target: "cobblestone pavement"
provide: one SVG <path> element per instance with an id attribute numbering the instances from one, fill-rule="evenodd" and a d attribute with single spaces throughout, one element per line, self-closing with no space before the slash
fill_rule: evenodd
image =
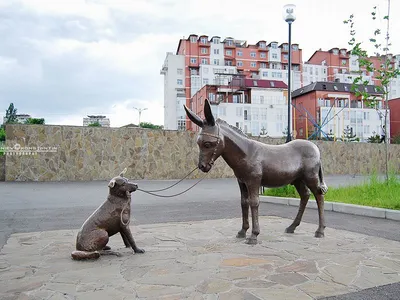
<path id="1" fill-rule="evenodd" d="M 73 248 L 77 230 L 65 230 L 12 234 L 0 254 L 0 300 L 55 299 L 113 299 L 225 299 L 229 300 L 286 299 L 314 299 L 342 294 L 400 281 L 400 242 L 351 232 L 327 228 L 323 239 L 314 238 L 315 224 L 302 223 L 294 235 L 282 233 L 292 220 L 272 216 L 260 218 L 261 231 L 258 245 L 252 246 L 244 244 L 244 239 L 236 239 L 235 235 L 241 225 L 241 219 L 225 219 L 196 222 L 166 223 L 135 226 L 131 228 L 138 245 L 146 250 L 146 254 L 133 254 L 130 249 L 123 248 L 121 236 L 112 237 L 109 244 L 113 249 L 121 252 L 122 256 L 102 256 L 99 260 L 79 262 L 71 260 L 70 255 Z"/>

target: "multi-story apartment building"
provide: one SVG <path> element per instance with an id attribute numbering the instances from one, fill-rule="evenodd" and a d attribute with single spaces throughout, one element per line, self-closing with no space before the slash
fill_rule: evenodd
<path id="1" fill-rule="evenodd" d="M 296 107 L 293 114 L 294 118 L 294 122 L 293 126 L 297 133 L 297 138 L 307 139 L 320 125 L 322 132 L 317 135 L 322 138 L 329 134 L 335 139 L 342 137 L 345 129 L 349 128 L 361 141 L 365 141 L 374 134 L 380 134 L 382 126 L 384 125 L 384 103 L 381 92 L 373 85 L 359 85 L 357 89 L 365 89 L 371 95 L 375 97 L 376 102 L 374 107 L 368 106 L 362 99 L 351 92 L 352 84 L 335 82 L 315 82 L 292 92 L 293 105 Z M 388 121 L 386 125 L 389 131 L 390 125 Z"/>
<path id="2" fill-rule="evenodd" d="M 83 126 L 87 126 L 94 123 L 98 123 L 103 127 L 110 127 L 110 120 L 106 116 L 96 115 L 88 115 L 87 117 L 83 118 Z"/>
<path id="3" fill-rule="evenodd" d="M 278 81 L 254 79 L 247 79 L 243 76 L 238 76 L 233 78 L 229 85 L 204 85 L 192 98 L 191 103 L 192 109 L 195 113 L 204 118 L 203 108 L 205 98 L 210 101 L 213 114 L 216 118 L 220 118 L 233 125 L 243 130 L 246 134 L 250 134 L 254 136 L 265 135 L 272 137 L 282 137 L 287 126 L 287 85 L 282 81 Z M 199 130 L 198 126 L 194 126 L 193 130 Z"/>
<path id="4" fill-rule="evenodd" d="M 373 72 L 368 72 L 364 67 L 360 68 L 357 56 L 350 54 L 350 51 L 344 48 L 333 48 L 327 51 L 317 50 L 303 66 L 303 84 L 304 86 L 317 81 L 326 81 L 346 83 L 353 83 L 354 79 L 360 75 L 359 73 L 361 70 L 363 81 L 367 81 L 371 85 L 380 85 L 380 80 L 378 80 Z M 400 78 L 391 80 L 389 94 L 389 99 L 400 97 Z M 392 66 L 396 68 L 400 68 L 400 55 L 393 56 L 392 54 L 388 54 L 388 58 L 390 61 Z M 380 60 L 385 57 L 370 56 L 370 60 L 376 69 L 379 69 L 384 59 Z M 322 71 L 326 72 L 326 76 L 317 78 L 312 73 L 315 66 L 319 66 L 323 67 Z M 310 65 L 314 67 L 306 67 Z"/>
<path id="5" fill-rule="evenodd" d="M 244 40 L 239 40 L 229 37 L 222 39 L 216 35 L 212 37 L 192 34 L 186 39 L 180 39 L 176 54 L 167 53 L 161 72 L 164 77 L 164 103 L 165 109 L 164 128 L 173 130 L 187 128 L 185 129 L 193 130 L 191 122 L 185 123 L 186 117 L 183 110 L 183 102 L 191 108 L 190 100 L 204 85 L 213 84 L 227 85 L 235 74 L 240 74 L 247 78 L 278 80 L 287 83 L 288 53 L 288 44 L 284 43 L 280 45 L 276 42 L 259 41 L 255 44 L 249 44 Z M 302 52 L 298 44 L 292 44 L 292 56 L 293 84 L 294 88 L 301 87 L 301 74 Z"/>

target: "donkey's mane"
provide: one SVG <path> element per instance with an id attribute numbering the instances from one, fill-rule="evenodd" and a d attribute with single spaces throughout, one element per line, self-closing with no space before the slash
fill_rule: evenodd
<path id="1" fill-rule="evenodd" d="M 228 124 L 226 121 L 219 118 L 216 121 L 216 123 L 223 125 L 225 125 L 229 127 L 241 135 L 248 138 L 248 137 L 242 130 L 235 126 Z"/>

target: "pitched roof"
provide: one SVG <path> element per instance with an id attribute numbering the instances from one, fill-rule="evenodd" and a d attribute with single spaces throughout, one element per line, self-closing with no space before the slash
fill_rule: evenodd
<path id="1" fill-rule="evenodd" d="M 244 79 L 244 83 L 246 87 L 250 87 L 269 88 L 276 88 L 287 89 L 287 85 L 282 81 L 271 80 L 253 79 Z"/>
<path id="2" fill-rule="evenodd" d="M 352 83 L 328 82 L 315 82 L 308 85 L 298 89 L 292 92 L 292 99 L 314 91 L 320 91 L 343 92 L 352 92 Z M 356 85 L 358 89 L 366 89 L 365 91 L 373 95 L 379 95 L 384 94 L 379 91 L 375 85 L 369 85 L 365 86 L 361 84 L 362 85 Z"/>

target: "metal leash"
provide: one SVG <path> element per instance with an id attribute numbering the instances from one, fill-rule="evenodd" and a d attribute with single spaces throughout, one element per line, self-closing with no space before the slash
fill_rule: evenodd
<path id="1" fill-rule="evenodd" d="M 208 174 L 207 172 L 202 178 L 197 181 L 197 182 L 187 189 L 179 193 L 171 195 L 162 195 L 156 194 L 150 191 L 143 190 L 139 188 L 137 190 L 154 196 L 166 198 L 174 197 L 182 194 L 190 190 L 191 189 L 203 180 Z"/>
<path id="2" fill-rule="evenodd" d="M 151 193 L 163 191 L 171 188 L 183 181 L 185 179 L 196 170 L 199 168 L 197 167 L 195 168 L 184 177 L 180 180 L 174 184 L 166 188 L 155 190 L 145 191 Z M 143 191 L 142 189 L 141 191 Z"/>

